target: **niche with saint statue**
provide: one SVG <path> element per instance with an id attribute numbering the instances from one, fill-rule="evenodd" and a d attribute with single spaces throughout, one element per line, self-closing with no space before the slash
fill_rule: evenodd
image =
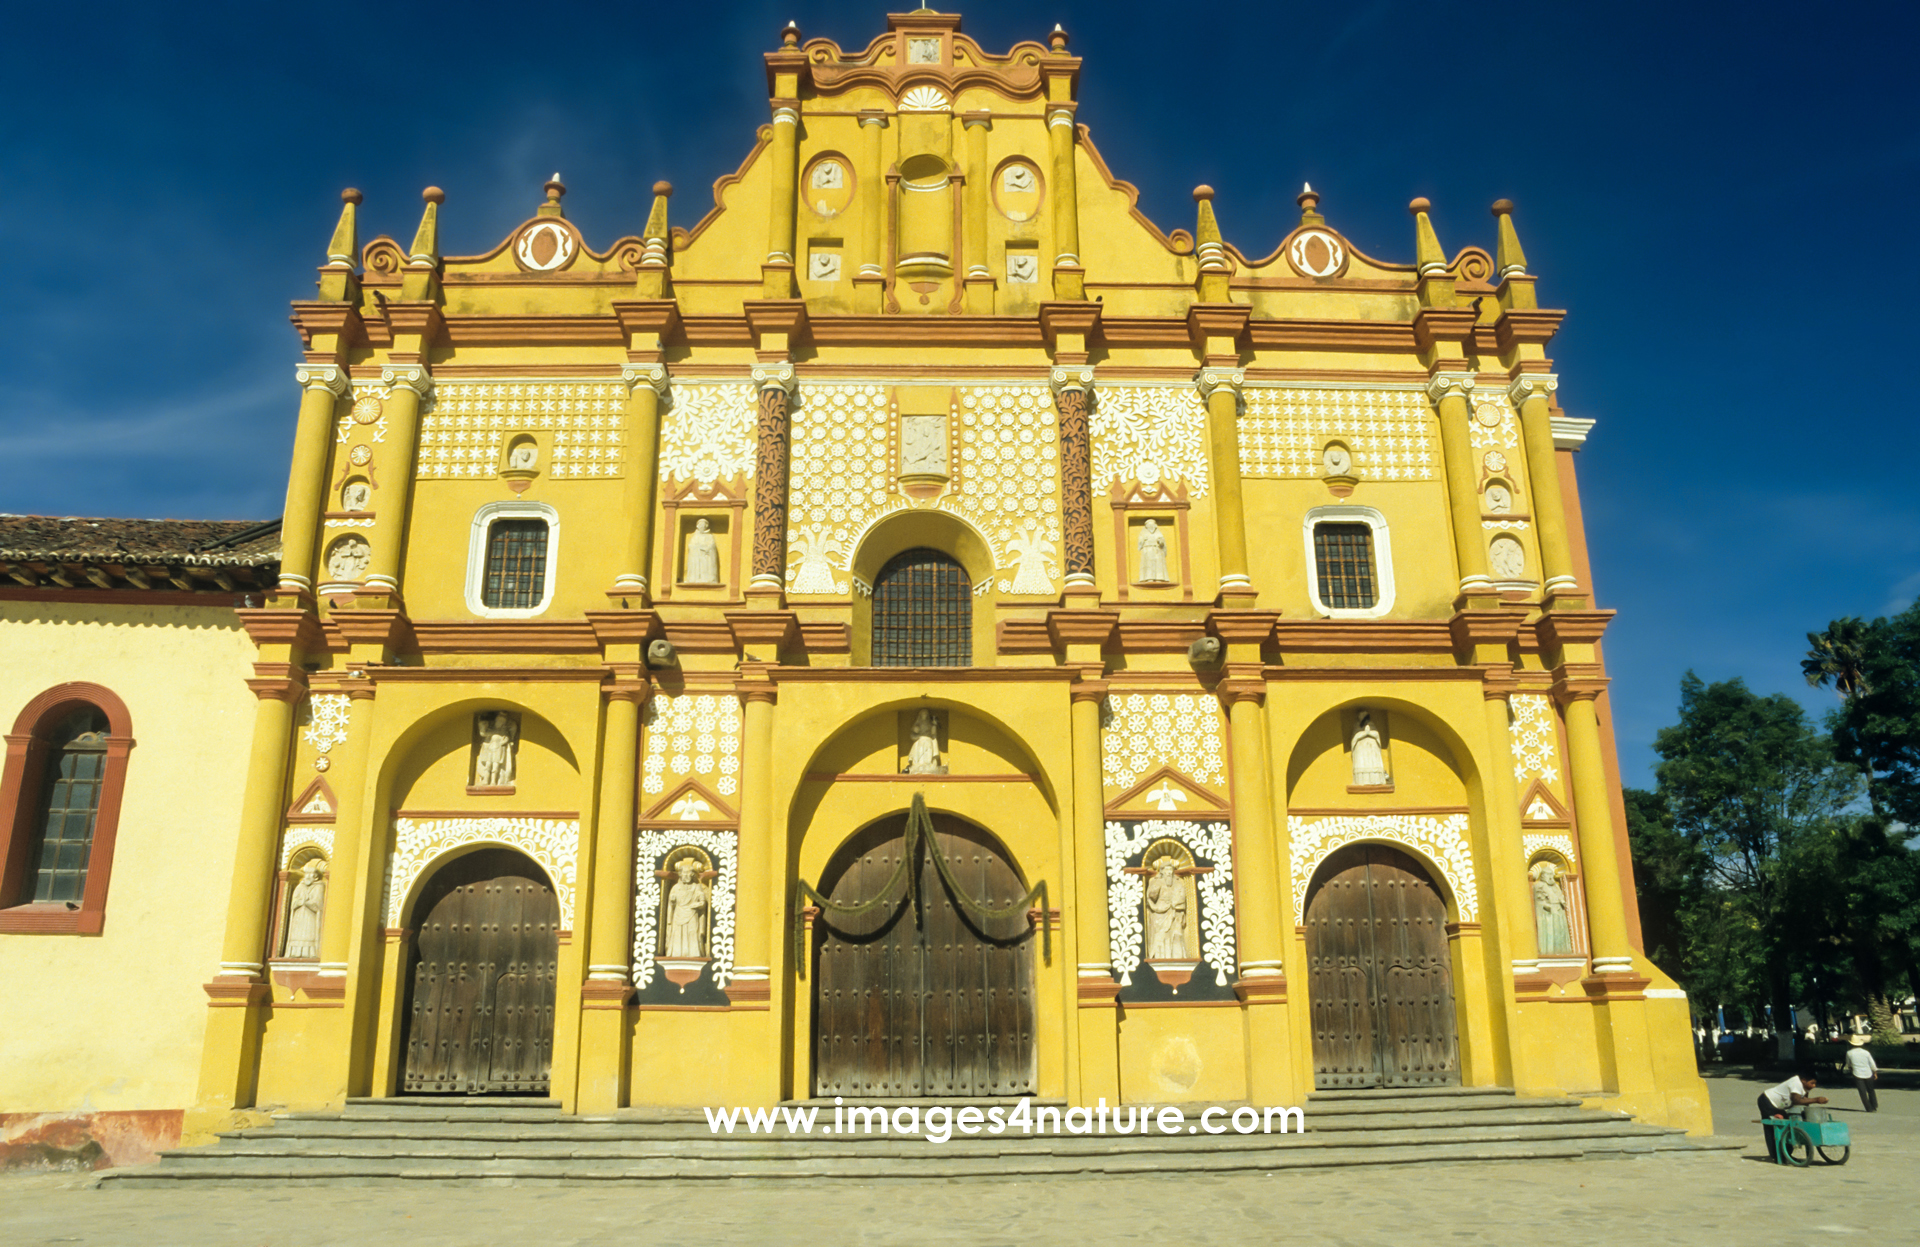
<path id="1" fill-rule="evenodd" d="M 1390 793 L 1394 790 L 1390 766 L 1387 714 L 1377 708 L 1355 707 L 1341 713 L 1343 736 L 1346 744 L 1350 778 L 1347 791 L 1352 794 L 1373 793 Z"/>
<path id="2" fill-rule="evenodd" d="M 287 866 L 278 873 L 278 900 L 274 935 L 271 943 L 274 961 L 319 961 L 322 926 L 329 880 L 328 861 L 318 846 L 308 845 L 294 851 L 289 857 Z"/>
<path id="3" fill-rule="evenodd" d="M 1116 872 L 1110 864 L 1109 911 L 1113 916 L 1114 969 L 1123 984 L 1117 998 L 1123 1002 L 1173 1002 L 1231 1000 L 1236 969 L 1231 871 L 1231 829 L 1225 821 L 1147 820 L 1108 823 L 1109 861 L 1124 852 Z"/>
<path id="4" fill-rule="evenodd" d="M 504 709 L 478 712 L 474 717 L 474 737 L 472 743 L 471 779 L 467 791 L 468 795 L 511 795 L 516 791 L 518 750 L 520 738 L 520 715 Z"/>
<path id="5" fill-rule="evenodd" d="M 1527 871 L 1536 935 L 1536 949 L 1541 960 L 1583 958 L 1578 877 L 1567 858 L 1550 849 L 1535 852 L 1529 861 Z"/>
<path id="6" fill-rule="evenodd" d="M 634 965 L 639 1004 L 648 1007 L 725 1007 L 730 1003 L 723 989 L 731 976 L 733 940 L 733 875 L 737 850 L 734 831 L 692 832 L 661 827 L 641 830 L 638 840 Z"/>

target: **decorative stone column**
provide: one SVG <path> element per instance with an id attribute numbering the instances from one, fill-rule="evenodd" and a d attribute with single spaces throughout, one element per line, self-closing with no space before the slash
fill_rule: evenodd
<path id="1" fill-rule="evenodd" d="M 1265 684 L 1258 676 L 1233 676 L 1218 685 L 1227 712 L 1233 800 L 1233 832 L 1238 955 L 1236 993 L 1248 1006 L 1247 1019 L 1250 1051 L 1248 1097 L 1255 1106 L 1297 1103 L 1287 1009 L 1287 986 L 1285 967 L 1287 940 L 1282 915 L 1291 912 L 1291 881 L 1281 864 L 1289 860 L 1284 825 L 1276 827 L 1268 773 L 1264 708 Z"/>
<path id="2" fill-rule="evenodd" d="M 754 491 L 754 532 L 750 589 L 778 594 L 784 591 L 785 577 L 790 433 L 789 406 L 796 383 L 792 364 L 773 364 L 754 367 L 751 378 L 758 389 L 756 457 Z"/>
<path id="3" fill-rule="evenodd" d="M 279 582 L 281 592 L 311 597 L 320 531 L 320 517 L 326 506 L 328 448 L 334 431 L 339 401 L 349 394 L 350 384 L 345 367 L 335 364 L 302 364 L 295 368 L 296 381 L 303 387 L 282 526 L 282 553 Z"/>
<path id="4" fill-rule="evenodd" d="M 653 545 L 653 530 L 659 442 L 660 408 L 669 391 L 669 377 L 664 364 L 629 364 L 623 368 L 622 381 L 629 387 L 626 438 L 629 455 L 624 502 L 630 525 L 622 564 L 629 569 L 616 575 L 614 582 L 615 593 L 632 592 L 644 606 L 649 589 L 647 576 Z"/>
<path id="5" fill-rule="evenodd" d="M 1575 816 L 1577 821 L 1581 871 L 1584 878 L 1593 967 L 1595 974 L 1630 974 L 1633 970 L 1633 952 L 1627 932 L 1623 890 L 1630 885 L 1618 862 L 1606 765 L 1594 702 L 1605 687 L 1602 679 L 1563 680 L 1555 689 L 1556 700 L 1563 706 Z"/>
<path id="6" fill-rule="evenodd" d="M 1090 452 L 1089 409 L 1094 373 L 1091 367 L 1056 367 L 1050 376 L 1059 409 L 1063 506 L 1064 584 L 1070 594 L 1076 589 L 1097 591 L 1094 560 Z"/>
<path id="7" fill-rule="evenodd" d="M 649 683 L 641 671 L 619 671 L 606 690 L 604 742 L 597 820 L 594 833 L 587 956 L 587 982 L 583 985 L 578 1111 L 605 1113 L 626 1105 L 630 1075 L 626 1036 L 626 1007 L 632 995 L 631 926 L 635 892 L 635 833 L 640 713 L 649 694 Z"/>
<path id="8" fill-rule="evenodd" d="M 1472 446 L 1469 423 L 1471 416 L 1469 397 L 1476 381 L 1473 374 L 1464 372 L 1437 372 L 1431 377 L 1426 392 L 1438 412 L 1452 527 L 1460 571 L 1459 592 L 1470 597 L 1490 598 L 1494 591 L 1488 568 L 1486 540 L 1481 525 L 1475 454 Z"/>
<path id="9" fill-rule="evenodd" d="M 776 880 L 784 885 L 784 866 L 774 855 L 773 765 L 776 688 L 758 669 L 742 682 L 740 693 L 744 701 L 743 750 L 741 759 L 740 832 L 737 892 L 736 965 L 726 994 L 735 1005 L 767 1007 L 771 992 L 772 941 L 779 932 L 771 920 L 777 903 L 783 913 L 786 904 L 774 895 Z M 777 1083 L 779 1077 L 779 1061 L 774 1061 L 768 1072 Z"/>
<path id="10" fill-rule="evenodd" d="M 773 132 L 769 153 L 771 164 L 771 205 L 767 256 L 763 264 L 763 299 L 786 299 L 794 296 L 795 248 L 797 209 L 797 132 L 799 121 L 798 100 L 775 100 L 772 114 Z"/>
<path id="11" fill-rule="evenodd" d="M 1575 573 L 1559 475 L 1557 449 L 1551 425 L 1550 400 L 1557 387 L 1557 376 L 1549 373 L 1524 373 L 1512 379 L 1507 393 L 1519 413 L 1526 458 L 1531 513 L 1540 550 L 1545 595 L 1581 594 Z M 1585 607 L 1584 598 L 1576 606 Z"/>
<path id="12" fill-rule="evenodd" d="M 1084 272 L 1079 255 L 1075 157 L 1076 139 L 1075 112 L 1072 103 L 1055 103 L 1047 108 L 1047 118 L 1050 152 L 1050 184 L 1047 189 L 1052 203 L 1052 223 L 1054 236 L 1053 297 L 1057 300 L 1080 300 L 1084 298 Z"/>
<path id="13" fill-rule="evenodd" d="M 881 311 L 886 272 L 882 254 L 885 225 L 887 179 L 884 175 L 883 137 L 889 119 L 879 111 L 863 111 L 858 115 L 862 147 L 858 191 L 860 208 L 858 265 L 853 277 L 857 308 L 863 313 L 874 314 Z"/>
<path id="14" fill-rule="evenodd" d="M 1238 440 L 1238 413 L 1244 370 L 1210 367 L 1201 369 L 1194 379 L 1208 411 L 1209 463 L 1220 572 L 1219 590 L 1222 597 L 1251 597 L 1254 591 L 1247 557 L 1241 473 Z"/>
<path id="15" fill-rule="evenodd" d="M 382 458 L 383 492 L 390 491 L 380 503 L 365 582 L 371 591 L 398 595 L 401 551 L 409 521 L 421 407 L 432 396 L 432 379 L 424 364 L 389 365 L 382 369 L 382 382 L 391 390 L 381 409 L 388 425 Z"/>
<path id="16" fill-rule="evenodd" d="M 1071 843 L 1072 892 L 1069 907 L 1074 917 L 1075 992 L 1070 1003 L 1077 1025 L 1077 1058 L 1070 1082 L 1078 1081 L 1076 1103 L 1089 1104 L 1103 1097 L 1117 1105 L 1120 1094 L 1119 1059 L 1119 1018 L 1114 1003 L 1120 987 L 1111 964 L 1100 711 L 1108 687 L 1104 679 L 1082 678 L 1069 688 L 1072 762 Z"/>
<path id="17" fill-rule="evenodd" d="M 983 110 L 961 114 L 967 145 L 967 160 L 964 202 L 963 252 L 965 257 L 964 287 L 967 313 L 990 314 L 993 309 L 994 276 L 988 262 L 988 219 L 991 209 L 991 177 L 988 147 L 992 123 L 991 114 Z"/>

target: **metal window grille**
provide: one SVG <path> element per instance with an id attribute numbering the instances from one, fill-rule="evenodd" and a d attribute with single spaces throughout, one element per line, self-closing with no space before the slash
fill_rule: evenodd
<path id="1" fill-rule="evenodd" d="M 1364 523 L 1321 523 L 1314 527 L 1314 543 L 1320 602 L 1329 609 L 1366 609 L 1376 605 L 1377 591 L 1374 571 L 1371 527 Z"/>
<path id="2" fill-rule="evenodd" d="M 919 548 L 898 555 L 883 568 L 874 583 L 872 621 L 872 664 L 876 666 L 971 666 L 972 586 L 963 565 L 938 550 Z"/>
<path id="3" fill-rule="evenodd" d="M 490 608 L 526 609 L 539 606 L 544 595 L 549 527 L 544 521 L 536 519 L 497 520 L 488 530 L 487 563 L 482 595 L 483 604 Z"/>
<path id="4" fill-rule="evenodd" d="M 55 737 L 45 782 L 38 841 L 29 851 L 34 873 L 32 902 L 78 902 L 83 899 L 91 846 L 104 778 L 107 724 L 103 713 L 91 707 L 67 719 Z"/>

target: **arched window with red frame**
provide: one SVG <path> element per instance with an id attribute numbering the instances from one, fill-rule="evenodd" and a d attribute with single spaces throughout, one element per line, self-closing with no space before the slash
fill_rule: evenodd
<path id="1" fill-rule="evenodd" d="M 123 701 L 104 686 L 77 681 L 49 689 L 27 703 L 7 736 L 4 773 L 0 775 L 0 933 L 99 934 L 102 929 L 128 756 L 133 744 L 130 717 Z"/>

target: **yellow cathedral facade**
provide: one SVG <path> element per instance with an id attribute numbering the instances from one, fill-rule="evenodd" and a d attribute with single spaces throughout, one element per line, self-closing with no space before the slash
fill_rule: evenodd
<path id="1" fill-rule="evenodd" d="M 178 953 L 200 995 L 167 997 L 187 1044 L 171 1092 L 189 1142 L 276 1108 L 337 1107 L 347 1096 L 548 1094 L 567 1112 L 848 1098 L 1043 1096 L 1075 1104 L 1298 1103 L 1317 1089 L 1460 1085 L 1573 1095 L 1699 1134 L 1711 1129 L 1683 994 L 1642 951 L 1611 726 L 1574 461 L 1592 423 L 1563 413 L 1547 347 L 1564 313 L 1540 307 L 1507 201 L 1493 205 L 1492 248 L 1443 249 L 1423 199 L 1412 202 L 1411 262 L 1363 255 L 1304 190 L 1298 219 L 1263 256 L 1224 240 L 1205 186 L 1191 228 L 1161 229 L 1103 161 L 1076 109 L 1080 66 L 1063 32 L 995 54 L 924 8 L 857 49 L 787 31 L 765 57 L 770 118 L 696 224 L 670 228 L 663 182 L 641 233 L 603 243 L 568 221 L 558 174 L 529 218 L 485 255 L 442 255 L 443 192 L 431 187 L 412 241 L 359 238 L 360 194 L 349 190 L 313 297 L 292 307 L 305 355 L 277 575 L 234 612 L 245 641 L 220 696 L 251 695 L 228 819 L 169 847 L 233 869 L 199 884 L 212 924 Z M 33 775 L 14 790 L 7 906 L 33 881 Z M 10 928 L 0 907 L 0 957 L 25 942 L 88 937 Z"/>

